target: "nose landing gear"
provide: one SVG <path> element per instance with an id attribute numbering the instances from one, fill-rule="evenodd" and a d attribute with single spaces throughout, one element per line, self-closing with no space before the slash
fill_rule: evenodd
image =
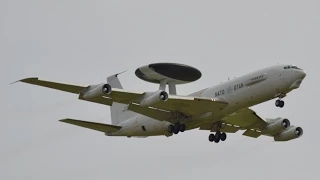
<path id="1" fill-rule="evenodd" d="M 274 97 L 279 99 L 277 101 L 276 99 L 275 106 L 278 107 L 283 108 L 285 104 L 283 100 L 282 102 L 282 98 L 286 97 L 286 94 L 282 93 L 281 94 L 279 89 L 276 90 L 280 93 L 278 94 Z"/>
<path id="2" fill-rule="evenodd" d="M 277 99 L 279 100 L 276 100 L 275 105 L 277 107 L 283 108 L 285 104 L 284 101 L 280 100 L 282 99 Z"/>

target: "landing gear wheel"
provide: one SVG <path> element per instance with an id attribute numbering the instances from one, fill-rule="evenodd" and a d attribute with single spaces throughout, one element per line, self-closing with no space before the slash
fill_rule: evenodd
<path id="1" fill-rule="evenodd" d="M 219 143 L 221 137 L 221 133 L 219 132 L 217 132 L 214 137 L 214 141 L 215 143 Z"/>
<path id="2" fill-rule="evenodd" d="M 173 125 L 169 125 L 168 127 L 168 131 L 169 133 L 173 133 L 174 131 L 174 126 Z"/>
<path id="3" fill-rule="evenodd" d="M 174 132 L 173 130 L 174 134 L 178 134 L 180 131 L 180 124 L 178 123 L 177 122 L 174 126 Z"/>
<path id="4" fill-rule="evenodd" d="M 279 107 L 282 108 L 283 108 L 285 104 L 284 101 L 280 101 L 280 103 Z"/>
<path id="5" fill-rule="evenodd" d="M 225 141 L 227 137 L 226 133 L 221 133 L 220 139 L 221 141 Z"/>
<path id="6" fill-rule="evenodd" d="M 186 129 L 186 125 L 185 124 L 181 124 L 180 127 L 180 132 L 184 132 Z"/>
<path id="7" fill-rule="evenodd" d="M 209 139 L 210 142 L 213 142 L 215 138 L 214 134 L 210 134 L 208 139 Z"/>
<path id="8" fill-rule="evenodd" d="M 283 108 L 285 103 L 283 102 L 285 101 L 280 100 L 276 100 L 275 104 L 277 108 L 278 107 Z"/>

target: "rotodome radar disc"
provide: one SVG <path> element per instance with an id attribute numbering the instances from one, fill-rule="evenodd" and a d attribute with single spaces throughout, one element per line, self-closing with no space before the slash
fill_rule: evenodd
<path id="1" fill-rule="evenodd" d="M 183 84 L 193 82 L 197 80 L 201 77 L 201 72 L 197 69 L 193 67 L 186 65 L 182 64 L 170 63 L 153 63 L 155 64 L 151 64 L 138 68 L 135 72 L 136 76 L 145 81 L 158 84 L 163 80 L 167 80 L 167 82 L 172 82 L 176 84 Z"/>

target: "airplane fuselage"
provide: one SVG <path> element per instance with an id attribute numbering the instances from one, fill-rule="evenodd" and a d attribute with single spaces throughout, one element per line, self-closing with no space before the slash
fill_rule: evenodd
<path id="1" fill-rule="evenodd" d="M 220 120 L 224 117 L 239 110 L 253 106 L 273 99 L 278 97 L 281 98 L 293 90 L 299 87 L 303 79 L 306 75 L 304 71 L 298 68 L 288 68 L 284 65 L 276 65 L 249 73 L 240 77 L 231 79 L 227 81 L 214 86 L 210 87 L 189 95 L 189 96 L 224 99 L 229 104 L 220 111 L 215 113 L 211 118 L 205 118 L 202 122 L 201 118 L 197 124 L 189 124 L 186 122 L 187 126 L 193 127 L 188 129 L 198 128 L 198 124 L 204 123 L 209 121 L 213 123 Z M 135 114 L 137 115 L 119 124 L 122 128 L 117 132 L 105 135 L 114 136 L 129 136 L 127 137 L 136 136 L 141 137 L 163 135 L 169 135 L 167 129 L 169 122 L 156 120 L 140 114 Z"/>

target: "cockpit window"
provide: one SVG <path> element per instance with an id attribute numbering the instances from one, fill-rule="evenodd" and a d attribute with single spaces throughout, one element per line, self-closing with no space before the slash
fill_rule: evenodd
<path id="1" fill-rule="evenodd" d="M 302 70 L 296 66 L 290 66 L 294 69 L 297 69 Z"/>
<path id="2" fill-rule="evenodd" d="M 290 66 L 285 66 L 284 69 L 290 69 Z"/>
<path id="3" fill-rule="evenodd" d="M 297 69 L 302 70 L 302 69 L 296 66 L 295 66 L 287 65 L 289 66 L 285 66 L 284 69 Z"/>

